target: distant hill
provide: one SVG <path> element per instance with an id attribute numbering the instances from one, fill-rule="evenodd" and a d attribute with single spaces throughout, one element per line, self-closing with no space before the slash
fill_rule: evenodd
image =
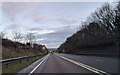
<path id="1" fill-rule="evenodd" d="M 57 51 L 57 48 L 48 48 L 49 51 L 54 50 L 52 51 Z"/>

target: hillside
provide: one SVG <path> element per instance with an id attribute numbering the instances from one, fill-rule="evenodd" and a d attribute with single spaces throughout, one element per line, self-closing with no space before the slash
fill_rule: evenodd
<path id="1" fill-rule="evenodd" d="M 12 41 L 7 39 L 2 39 L 2 59 L 14 58 L 15 57 L 28 56 L 35 55 L 39 54 L 43 52 L 42 49 L 42 45 L 38 45 L 36 44 L 35 43 L 34 48 L 28 49 L 25 48 L 26 46 L 27 45 L 17 42 L 17 47 L 15 48 L 14 44 L 15 46 L 15 42 Z"/>
<path id="2" fill-rule="evenodd" d="M 60 45 L 60 47 L 58 49 L 59 52 L 62 52 L 74 54 L 99 54 L 118 55 L 120 44 L 120 33 L 119 35 L 120 31 L 120 3 L 119 1 L 113 9 L 113 6 L 107 3 L 108 4 L 104 4 L 101 8 L 99 8 L 87 18 L 87 20 L 81 24 L 82 26 L 79 31 L 78 31 L 70 37 L 68 37 L 64 43 Z"/>

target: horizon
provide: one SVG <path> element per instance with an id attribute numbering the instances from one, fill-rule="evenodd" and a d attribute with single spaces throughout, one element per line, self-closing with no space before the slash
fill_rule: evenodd
<path id="1" fill-rule="evenodd" d="M 26 33 L 32 33 L 36 36 L 37 40 L 36 38 L 38 44 L 45 44 L 47 48 L 57 48 L 69 37 L 79 30 L 80 30 L 81 25 L 80 25 L 82 21 L 85 21 L 88 16 L 98 8 L 102 6 L 105 3 L 103 2 L 3 2 L 2 5 L 2 26 L 1 26 L 3 31 L 7 32 L 7 33 L 6 37 L 12 40 L 11 35 L 12 37 L 13 31 L 19 31 L 21 32 L 23 37 L 25 37 Z M 25 40 L 22 41 L 25 42 Z"/>

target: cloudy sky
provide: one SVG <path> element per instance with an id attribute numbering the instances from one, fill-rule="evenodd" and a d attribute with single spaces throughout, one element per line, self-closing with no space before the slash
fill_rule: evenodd
<path id="1" fill-rule="evenodd" d="M 55 48 L 59 47 L 59 45 L 65 41 L 67 37 L 71 36 L 74 33 L 79 29 L 81 21 L 84 21 L 90 14 L 92 12 L 97 8 L 104 4 L 102 3 L 104 2 L 3 2 L 2 5 L 2 13 L 2 30 L 4 30 L 7 32 L 7 36 L 9 39 L 12 35 L 12 32 L 15 31 L 20 31 L 24 37 L 26 34 L 27 33 L 34 33 L 37 39 L 37 43 L 41 44 L 45 44 L 47 47 L 51 48 Z"/>

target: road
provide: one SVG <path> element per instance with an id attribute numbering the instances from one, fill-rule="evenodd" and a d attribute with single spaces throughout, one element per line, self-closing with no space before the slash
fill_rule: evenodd
<path id="1" fill-rule="evenodd" d="M 93 73 L 91 72 L 76 65 L 72 63 L 70 63 L 70 62 L 59 57 L 54 54 L 50 54 L 47 60 L 46 61 L 46 62 L 41 70 L 41 66 L 40 66 L 33 72 L 38 73 Z"/>
<path id="2" fill-rule="evenodd" d="M 65 54 L 59 54 L 60 56 L 64 56 L 65 57 L 76 61 L 79 62 L 83 63 L 88 65 L 102 70 L 109 73 L 118 73 L 118 70 L 119 66 L 118 68 L 119 64 L 119 61 L 120 59 L 116 58 L 100 57 L 101 56 L 91 56 L 79 55 Z"/>
<path id="3" fill-rule="evenodd" d="M 86 57 L 80 59 L 82 59 L 82 60 L 86 58 L 87 57 L 88 57 L 88 59 L 92 58 L 91 59 L 91 60 L 85 60 L 87 61 L 87 63 L 83 63 L 84 61 L 83 62 L 81 61 L 82 62 L 78 61 L 80 62 L 76 61 L 80 58 L 76 57 L 80 55 L 61 54 L 48 54 L 48 55 L 41 59 L 35 62 L 29 66 L 17 73 L 28 73 L 30 75 L 33 73 L 37 74 L 42 73 L 79 73 L 84 74 L 82 73 L 92 74 L 96 74 L 94 75 L 98 74 L 103 75 L 101 74 L 105 75 L 109 75 L 110 73 L 108 70 L 105 70 L 106 68 L 105 69 L 102 67 L 102 69 L 98 66 L 94 65 L 97 63 L 95 61 L 92 65 L 91 67 L 91 64 L 88 64 L 93 59 L 93 57 L 86 56 Z M 117 73 L 117 71 L 114 71 L 118 69 L 115 69 L 112 73 Z M 97 64 L 103 66 L 104 66 L 105 66 L 105 64 L 103 65 L 103 63 L 101 64 Z M 119 66 L 117 65 L 113 65 L 117 63 L 115 63 L 112 65 L 115 66 L 117 68 L 116 66 Z M 99 63 L 100 62 L 102 61 L 98 59 Z M 74 57 L 74 59 L 77 58 L 77 60 L 73 60 Z M 110 65 L 109 62 L 108 65 Z"/>

